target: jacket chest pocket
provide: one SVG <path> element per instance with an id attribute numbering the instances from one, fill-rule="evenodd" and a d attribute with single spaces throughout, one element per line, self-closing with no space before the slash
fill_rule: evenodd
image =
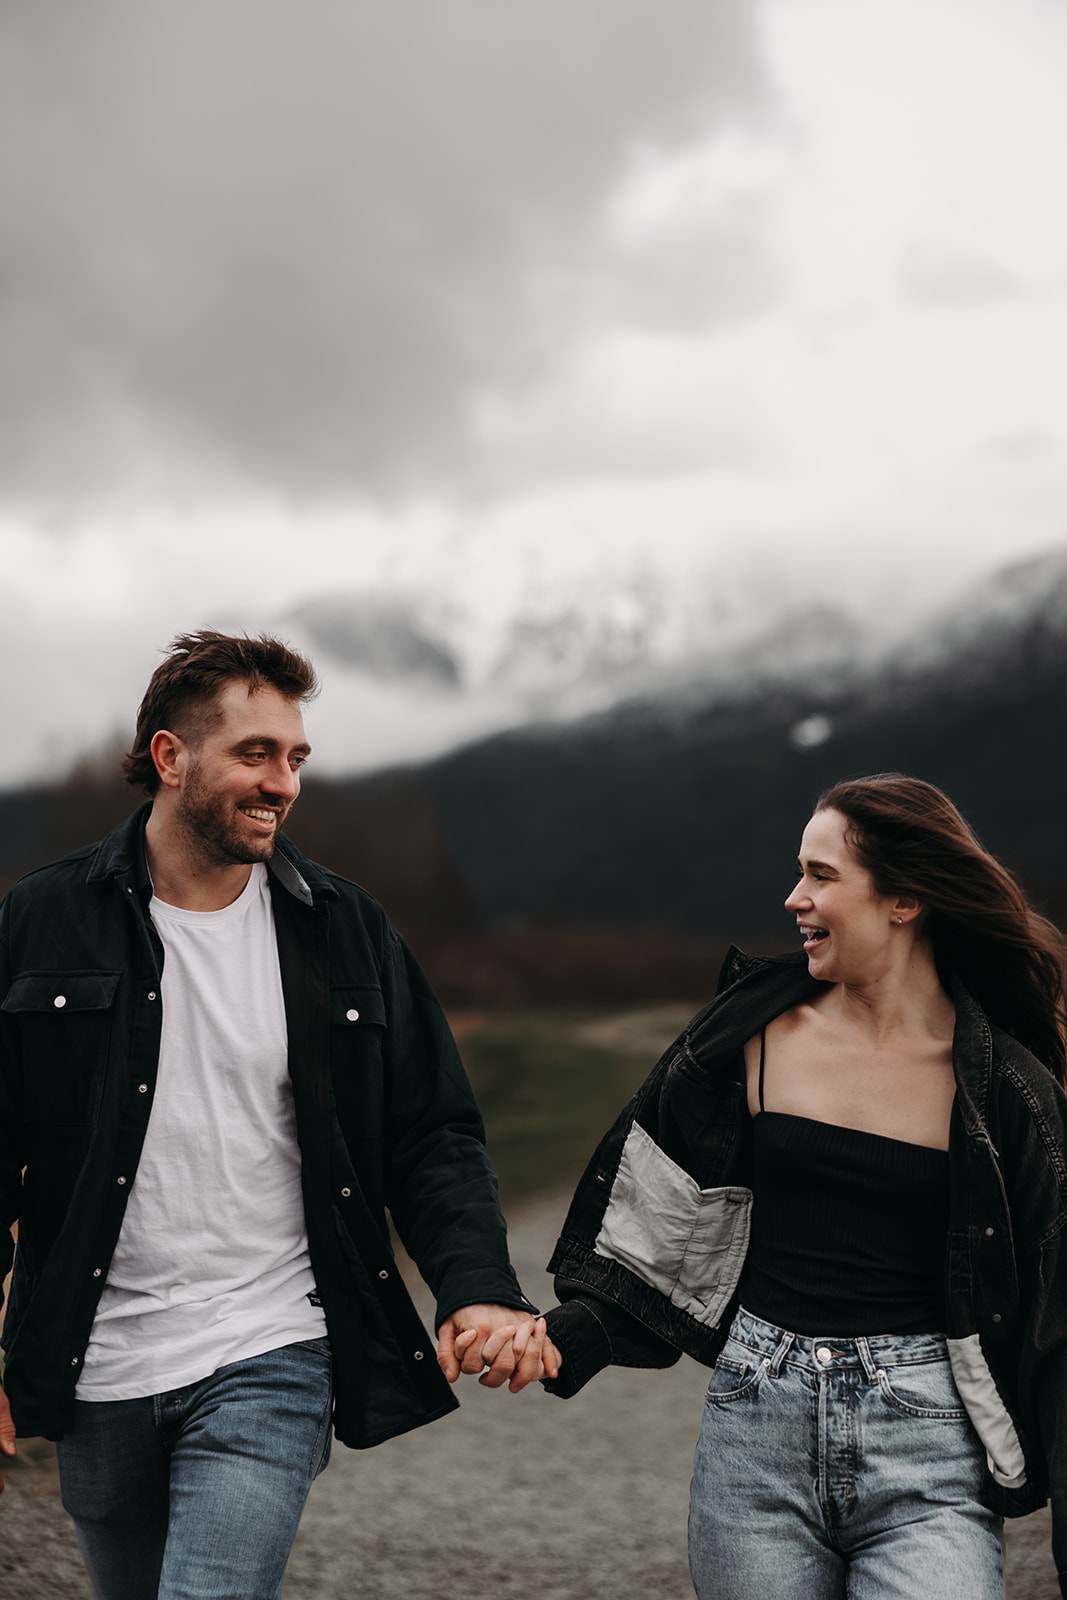
<path id="1" fill-rule="evenodd" d="M 331 989 L 329 1002 L 331 1067 L 336 1107 L 348 1139 L 379 1132 L 382 1109 L 382 1077 L 385 1041 L 388 1031 L 384 998 L 380 987 L 365 985 L 338 985 Z"/>
<path id="2" fill-rule="evenodd" d="M 0 1007 L 8 1028 L 14 1027 L 21 1060 L 26 1124 L 81 1125 L 90 1122 L 95 1114 L 109 1053 L 116 1007 L 115 1002 L 121 973 L 101 970 L 33 970 L 16 975 Z"/>

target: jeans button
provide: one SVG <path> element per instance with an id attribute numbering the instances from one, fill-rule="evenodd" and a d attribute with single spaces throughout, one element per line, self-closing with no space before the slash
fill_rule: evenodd
<path id="1" fill-rule="evenodd" d="M 822 1345 L 815 1350 L 816 1359 L 823 1365 L 828 1364 L 832 1359 L 832 1352 L 829 1347 Z"/>

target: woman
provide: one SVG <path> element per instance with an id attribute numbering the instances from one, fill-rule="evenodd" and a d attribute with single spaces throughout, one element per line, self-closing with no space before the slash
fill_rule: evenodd
<path id="1" fill-rule="evenodd" d="M 1053 1549 L 1067 1596 L 1067 1105 L 1064 1045 L 1063 940 L 979 843 L 947 796 L 920 780 L 887 774 L 838 784 L 821 797 L 801 843 L 799 882 L 787 901 L 804 946 L 796 955 L 761 959 L 730 952 L 716 999 L 690 1023 L 603 1141 L 577 1192 L 552 1263 L 562 1304 L 548 1315 L 548 1331 L 563 1360 L 550 1391 L 570 1396 L 605 1364 L 668 1366 L 683 1350 L 714 1367 L 696 1456 L 690 1511 L 690 1566 L 700 1600 L 998 1600 L 1003 1594 L 1002 1519 L 1053 1501 Z"/>

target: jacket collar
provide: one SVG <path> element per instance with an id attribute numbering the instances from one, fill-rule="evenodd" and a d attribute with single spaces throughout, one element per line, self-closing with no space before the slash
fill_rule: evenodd
<path id="1" fill-rule="evenodd" d="M 134 891 L 144 891 L 150 884 L 144 845 L 144 827 L 152 807 L 149 801 L 140 807 L 97 845 L 89 867 L 87 882 L 93 885 L 114 877 L 121 886 Z"/>
<path id="2" fill-rule="evenodd" d="M 954 1003 L 956 1016 L 952 1047 L 953 1067 L 957 1085 L 957 1102 L 967 1133 L 985 1134 L 987 1110 L 993 1075 L 993 1041 L 990 1023 L 976 1000 L 952 972 L 942 973 L 942 981 Z"/>
<path id="3" fill-rule="evenodd" d="M 279 838 L 274 853 L 267 863 L 268 869 L 277 882 L 296 898 L 309 907 L 319 900 L 331 900 L 337 898 L 338 892 L 328 874 L 321 867 L 307 859 L 283 833 Z"/>
<path id="4" fill-rule="evenodd" d="M 151 890 L 144 841 L 144 830 L 152 806 L 148 801 L 99 843 L 91 861 L 87 881 L 91 884 L 114 879 L 123 887 L 142 895 Z M 323 870 L 303 856 L 290 839 L 282 835 L 267 865 L 272 877 L 292 896 L 310 908 L 317 899 L 336 899 L 337 891 Z"/>
<path id="5" fill-rule="evenodd" d="M 685 1050 L 698 1065 L 706 1065 L 710 1055 L 735 1051 L 780 1013 L 818 993 L 825 985 L 810 977 L 802 950 L 770 957 L 748 955 L 734 946 L 729 951 L 723 966 L 717 998 L 691 1022 L 685 1036 Z M 956 1015 L 952 1052 L 959 1110 L 967 1133 L 984 1136 L 993 1072 L 993 1039 L 990 1023 L 978 1003 L 952 971 L 942 972 L 942 981 L 954 1003 Z"/>
<path id="6" fill-rule="evenodd" d="M 733 945 L 728 953 L 721 972 L 718 993 L 710 1005 L 693 1019 L 683 1036 L 686 1054 L 698 1065 L 704 1065 L 710 1054 L 732 1053 L 782 1012 L 817 993 L 824 985 L 811 978 L 803 950 L 770 957 L 749 955 Z"/>

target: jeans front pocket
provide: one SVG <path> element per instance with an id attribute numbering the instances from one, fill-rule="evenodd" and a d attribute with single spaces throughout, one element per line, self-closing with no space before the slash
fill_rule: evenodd
<path id="1" fill-rule="evenodd" d="M 914 1418 L 958 1422 L 968 1417 L 960 1398 L 947 1358 L 909 1364 L 903 1363 L 877 1369 L 877 1382 L 883 1398 L 897 1413 Z"/>
<path id="2" fill-rule="evenodd" d="M 770 1358 L 760 1358 L 753 1352 L 740 1350 L 733 1344 L 719 1356 L 711 1376 L 705 1398 L 707 1404 L 723 1405 L 755 1394 L 770 1365 Z"/>

